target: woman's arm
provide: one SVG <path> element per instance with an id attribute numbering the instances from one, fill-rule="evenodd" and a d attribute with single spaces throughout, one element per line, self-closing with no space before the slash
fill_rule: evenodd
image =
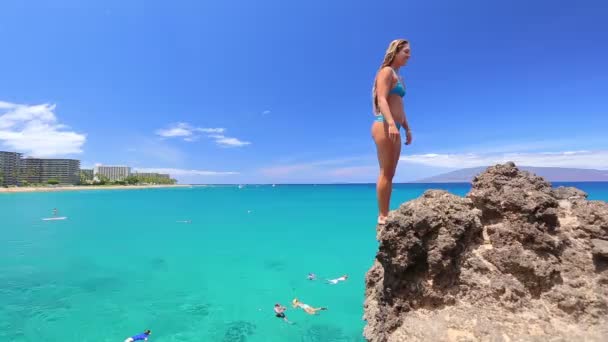
<path id="1" fill-rule="evenodd" d="M 410 131 L 410 128 L 408 123 L 406 114 L 404 109 L 403 115 L 403 119 L 401 123 L 405 131 Z"/>
<path id="2" fill-rule="evenodd" d="M 405 112 L 405 109 L 404 111 L 403 120 L 402 125 L 406 133 L 406 140 L 405 144 L 408 145 L 410 145 L 412 141 L 412 135 L 411 130 L 409 126 Z"/>

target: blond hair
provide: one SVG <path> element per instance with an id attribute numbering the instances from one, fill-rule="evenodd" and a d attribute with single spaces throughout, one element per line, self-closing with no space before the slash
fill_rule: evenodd
<path id="1" fill-rule="evenodd" d="M 374 114 L 379 113 L 378 106 L 378 101 L 376 91 L 376 86 L 378 73 L 385 67 L 390 66 L 393 62 L 395 57 L 400 50 L 404 47 L 410 43 L 406 40 L 402 39 L 396 39 L 391 42 L 388 47 L 385 54 L 384 59 L 376 75 L 374 80 L 374 84 L 372 90 L 373 104 L 373 108 Z"/>

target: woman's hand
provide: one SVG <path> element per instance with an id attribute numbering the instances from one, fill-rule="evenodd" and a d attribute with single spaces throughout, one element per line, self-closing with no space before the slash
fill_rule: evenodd
<path id="1" fill-rule="evenodd" d="M 404 131 L 406 131 L 406 140 L 405 145 L 410 145 L 412 141 L 413 137 L 412 139 L 412 134 L 410 129 L 408 128 Z"/>
<path id="2" fill-rule="evenodd" d="M 400 133 L 395 124 L 396 123 L 390 123 L 388 127 L 388 132 L 390 140 L 394 142 L 397 141 L 397 140 L 400 135 Z"/>

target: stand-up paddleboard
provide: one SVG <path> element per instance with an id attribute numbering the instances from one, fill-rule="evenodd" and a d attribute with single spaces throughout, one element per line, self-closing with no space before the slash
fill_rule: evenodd
<path id="1" fill-rule="evenodd" d="M 48 218 L 42 218 L 43 221 L 50 221 L 61 220 L 65 220 L 68 218 L 66 217 L 52 217 Z"/>

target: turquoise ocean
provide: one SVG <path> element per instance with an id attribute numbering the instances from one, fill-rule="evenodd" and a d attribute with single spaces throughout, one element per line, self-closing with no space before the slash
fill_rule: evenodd
<path id="1" fill-rule="evenodd" d="M 362 342 L 364 287 L 364 274 L 372 264 L 377 248 L 375 237 L 376 204 L 374 184 L 366 185 L 297 185 L 197 186 L 181 188 L 130 190 L 97 190 L 42 193 L 0 194 L 0 341 L 64 341 L 119 342 L 146 329 L 152 329 L 151 341 L 269 342 L 280 341 L 311 342 Z M 468 192 L 469 184 L 396 184 L 391 208 L 420 195 L 428 188 L 441 188 L 462 196 Z M 568 183 L 589 193 L 591 199 L 608 201 L 608 183 Z M 314 317 L 292 308 L 290 302 L 296 297 L 305 303 L 329 308 Z M 296 324 L 289 325 L 274 316 L 272 307 L 276 302 L 288 306 L 287 317 Z M 42 221 L 54 208 L 69 219 L 62 221 Z M 344 274 L 350 275 L 348 281 L 333 285 L 324 284 L 324 278 L 336 278 Z M 306 280 L 309 272 L 317 273 L 317 281 Z M 176 221 L 191 220 L 188 224 Z"/>

